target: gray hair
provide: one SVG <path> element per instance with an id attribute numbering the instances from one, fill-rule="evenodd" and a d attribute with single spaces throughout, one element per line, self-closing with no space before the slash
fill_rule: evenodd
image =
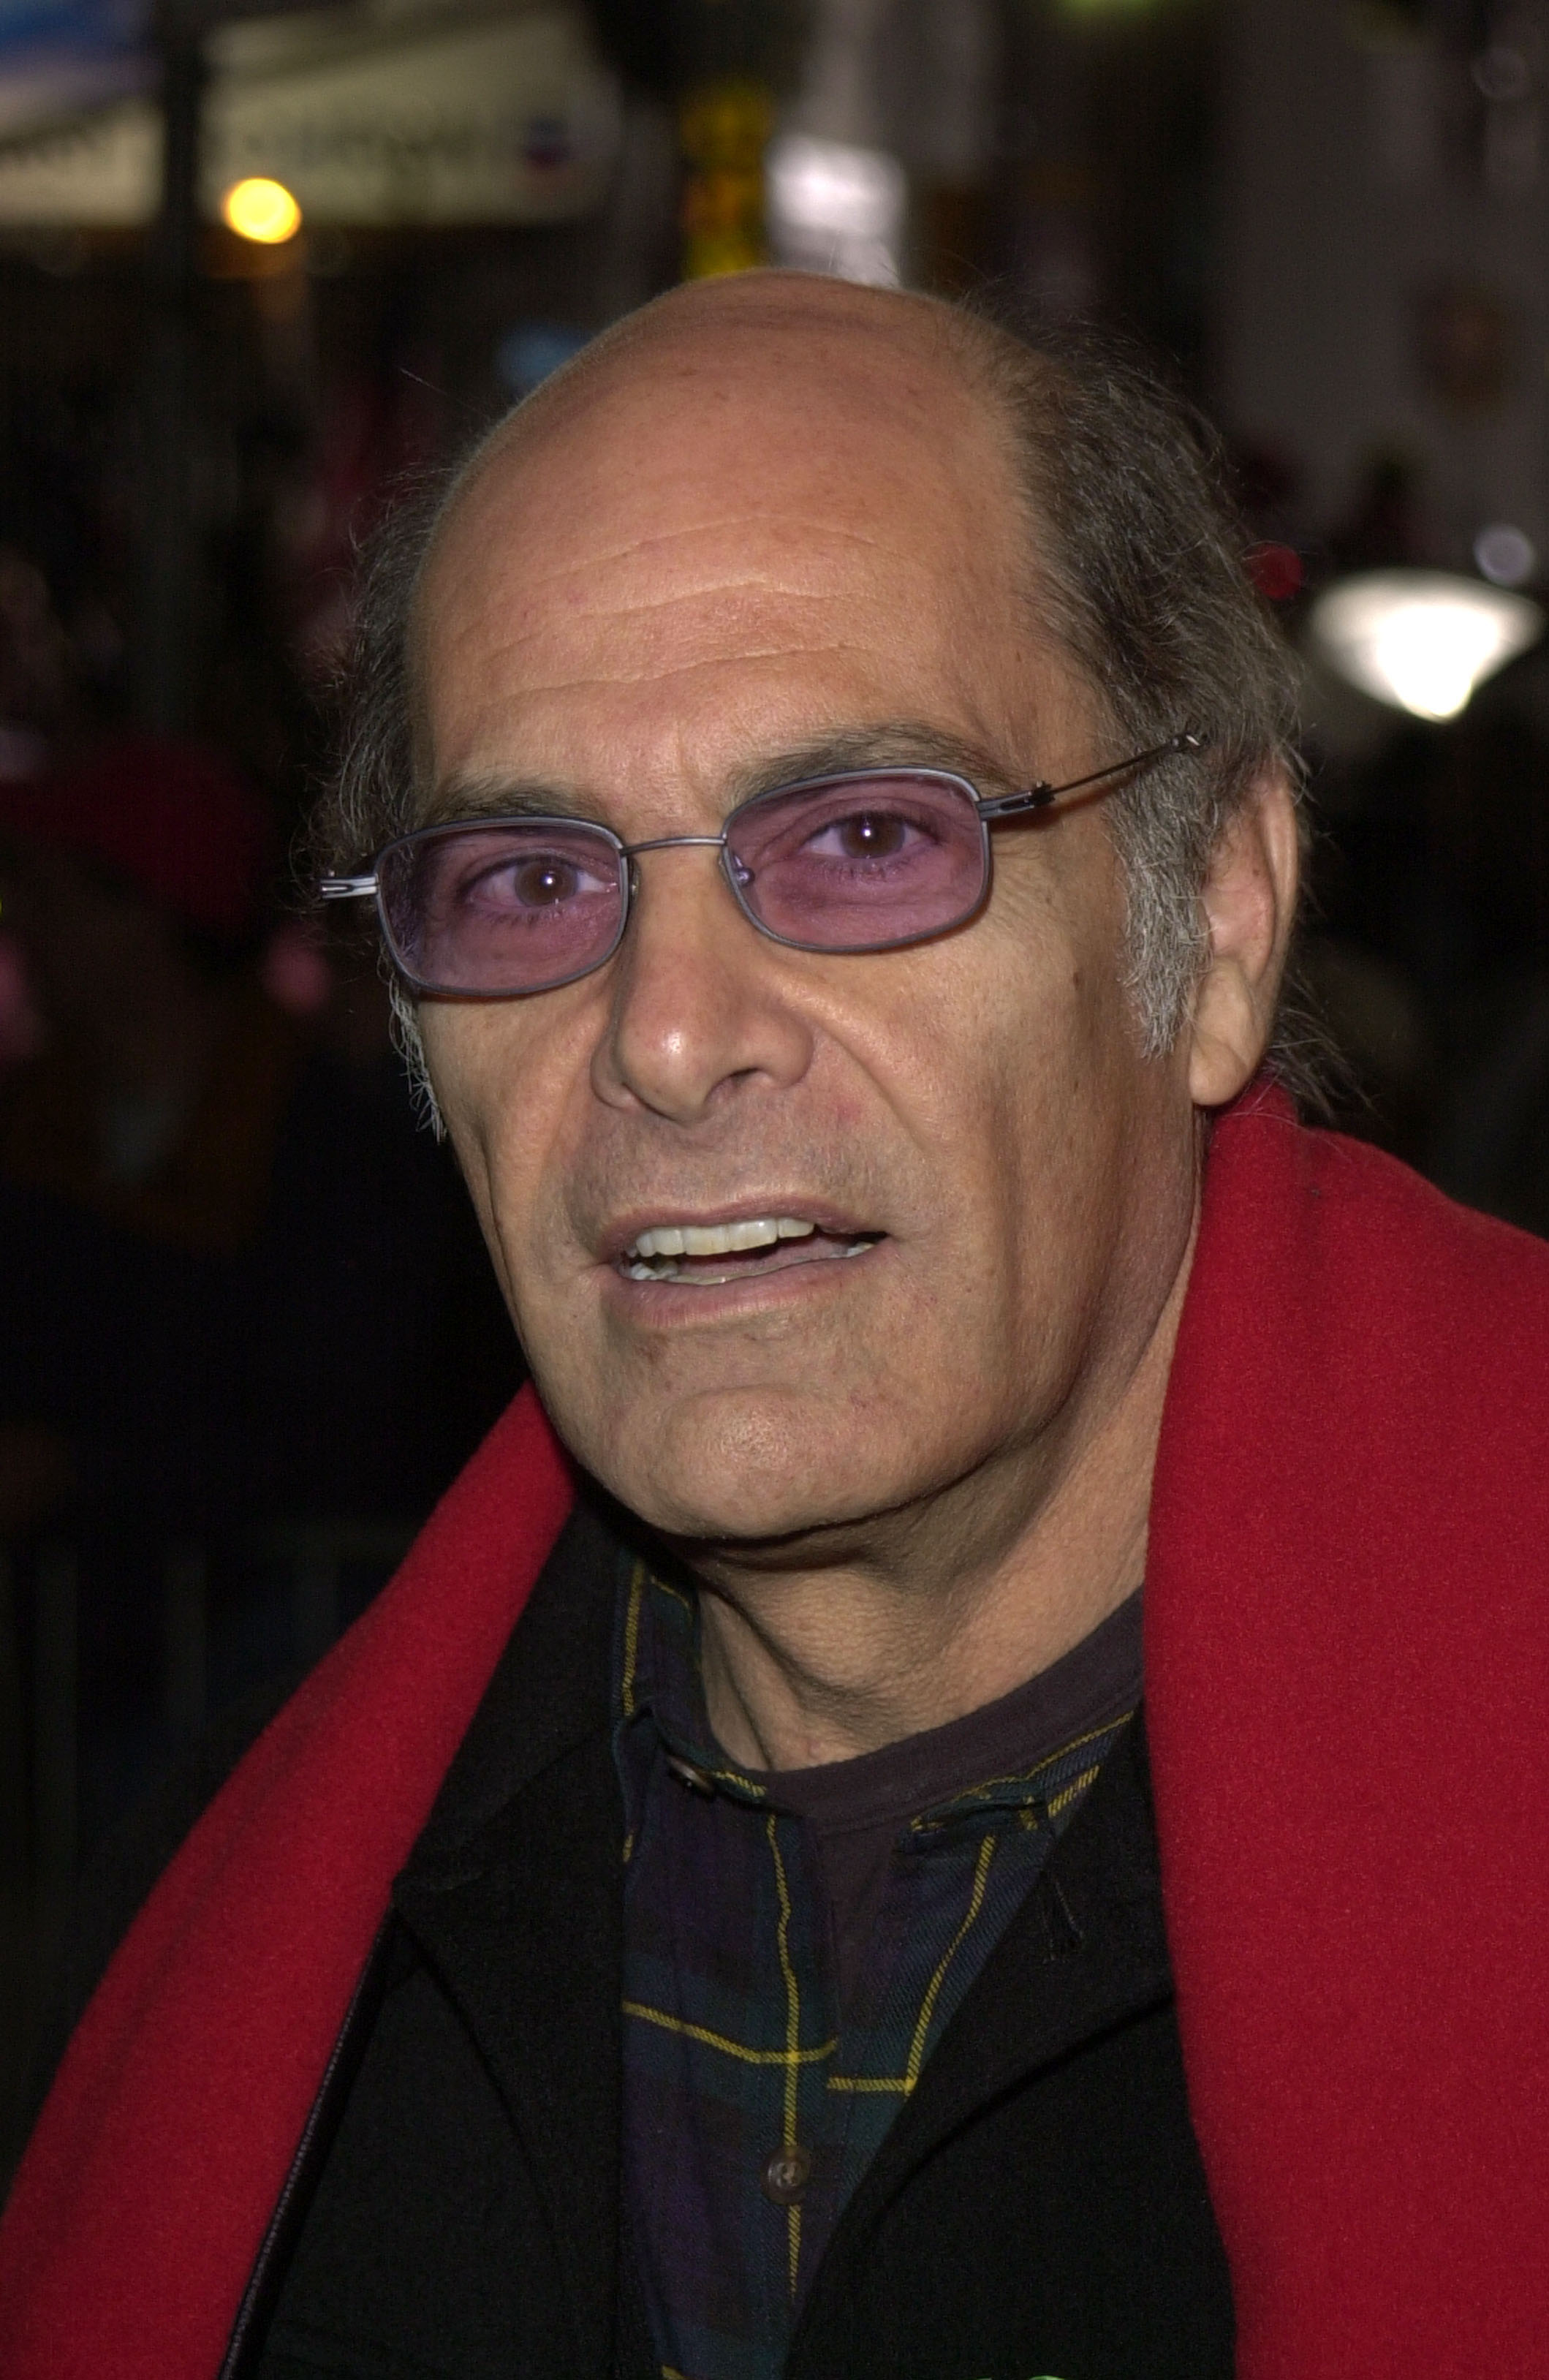
<path id="1" fill-rule="evenodd" d="M 1127 907 L 1126 980 L 1148 1056 L 1161 1055 L 1180 1033 L 1208 949 L 1201 895 L 1210 856 L 1227 825 L 1268 771 L 1282 771 L 1299 794 L 1294 663 L 1246 568 L 1244 531 L 1229 497 L 1220 443 L 1209 427 L 1130 343 L 1088 329 L 1018 334 L 986 310 L 940 301 L 928 303 L 948 350 L 1004 422 L 1029 524 L 1030 594 L 1042 625 L 1055 635 L 1095 692 L 1119 749 L 1153 747 L 1182 730 L 1204 739 L 1202 752 L 1172 759 L 1118 789 L 1104 807 L 1122 865 Z M 419 822 L 409 636 L 416 589 L 440 520 L 486 440 L 454 468 L 404 492 L 365 556 L 353 650 L 344 675 L 344 732 L 339 769 L 311 823 L 310 856 L 319 872 L 346 871 Z M 437 1120 L 412 1002 L 393 981 L 400 1042 L 426 1113 Z M 1293 1087 L 1316 1097 L 1315 1077 L 1283 1012 L 1270 1059 Z"/>
<path id="2" fill-rule="evenodd" d="M 1149 749 L 1183 730 L 1204 738 L 1203 753 L 1177 758 L 1119 786 L 1104 808 L 1122 865 L 1127 904 L 1127 977 L 1148 1056 L 1161 1055 L 1182 1029 L 1208 948 L 1201 895 L 1210 856 L 1228 823 L 1269 772 L 1282 772 L 1300 797 L 1295 662 L 1246 567 L 1247 538 L 1231 496 L 1220 438 L 1136 346 L 1113 334 L 1074 326 L 1019 337 L 998 319 L 956 307 L 947 310 L 947 335 L 1007 424 L 1027 516 L 1035 607 L 1094 689 L 1118 749 Z M 1289 1046 L 1272 1054 L 1295 1073 Z"/>

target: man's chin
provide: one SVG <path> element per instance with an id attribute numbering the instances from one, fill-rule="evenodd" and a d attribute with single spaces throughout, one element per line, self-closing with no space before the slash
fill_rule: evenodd
<path id="1" fill-rule="evenodd" d="M 563 1412 L 555 1419 L 571 1450 L 611 1496 L 660 1534 L 683 1544 L 777 1544 L 819 1537 L 860 1523 L 897 1500 L 901 1481 L 877 1475 L 878 1438 L 822 1399 L 793 1394 L 731 1396 L 723 1393 L 673 1401 L 667 1409 L 635 1406 L 607 1417 L 607 1426 L 568 1428 Z"/>
<path id="2" fill-rule="evenodd" d="M 721 1479 L 712 1467 L 685 1475 L 664 1464 L 649 1480 L 638 1478 L 629 1466 L 612 1466 L 612 1476 L 600 1469 L 597 1475 L 610 1493 L 647 1525 L 685 1550 L 694 1546 L 784 1548 L 788 1558 L 796 1559 L 805 1546 L 817 1557 L 818 1541 L 831 1537 L 835 1530 L 861 1524 L 877 1505 L 865 1494 L 839 1496 L 832 1476 L 793 1476 L 783 1472 L 766 1477 L 751 1467 L 735 1479 Z"/>

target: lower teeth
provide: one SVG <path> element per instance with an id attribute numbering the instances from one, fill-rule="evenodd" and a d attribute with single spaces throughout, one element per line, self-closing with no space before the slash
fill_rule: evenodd
<path id="1" fill-rule="evenodd" d="M 733 1281 L 748 1278 L 757 1268 L 753 1266 L 737 1272 L 714 1272 L 698 1269 L 708 1265 L 714 1259 L 683 1259 L 669 1257 L 630 1260 L 623 1268 L 625 1277 L 633 1281 L 660 1283 L 688 1282 L 707 1286 L 723 1285 Z M 838 1258 L 850 1257 L 876 1245 L 874 1239 L 864 1238 L 849 1244 L 833 1253 Z M 835 1260 L 829 1257 L 802 1258 L 804 1262 Z M 783 1265 L 779 1269 L 793 1269 Z"/>

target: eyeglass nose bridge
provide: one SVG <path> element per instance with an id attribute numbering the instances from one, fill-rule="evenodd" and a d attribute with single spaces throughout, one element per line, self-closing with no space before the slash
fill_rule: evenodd
<path id="1" fill-rule="evenodd" d="M 632 860 L 641 853 L 663 848 L 683 846 L 724 847 L 728 838 L 724 832 L 715 835 L 682 835 L 652 839 L 621 846 L 622 856 Z"/>
<path id="2" fill-rule="evenodd" d="M 638 856 L 647 852 L 677 847 L 702 847 L 718 849 L 721 854 L 723 868 L 731 878 L 727 834 L 723 832 L 714 835 L 680 835 L 649 839 L 632 844 L 620 845 L 621 856 L 629 863 L 628 892 L 631 902 L 638 895 L 640 883 L 639 873 L 635 863 Z M 734 880 L 732 889 L 737 890 Z"/>

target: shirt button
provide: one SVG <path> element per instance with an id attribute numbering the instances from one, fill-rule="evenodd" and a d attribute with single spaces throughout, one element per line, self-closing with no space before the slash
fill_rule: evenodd
<path id="1" fill-rule="evenodd" d="M 716 1785 L 708 1772 L 681 1755 L 670 1753 L 666 1756 L 666 1764 L 669 1769 L 684 1786 L 696 1792 L 708 1796 L 714 1796 Z"/>
<path id="2" fill-rule="evenodd" d="M 762 2168 L 761 2183 L 766 2195 L 778 2205 L 791 2205 L 800 2197 L 811 2176 L 811 2159 L 809 2154 L 799 2145 L 793 2144 L 773 2151 Z"/>

